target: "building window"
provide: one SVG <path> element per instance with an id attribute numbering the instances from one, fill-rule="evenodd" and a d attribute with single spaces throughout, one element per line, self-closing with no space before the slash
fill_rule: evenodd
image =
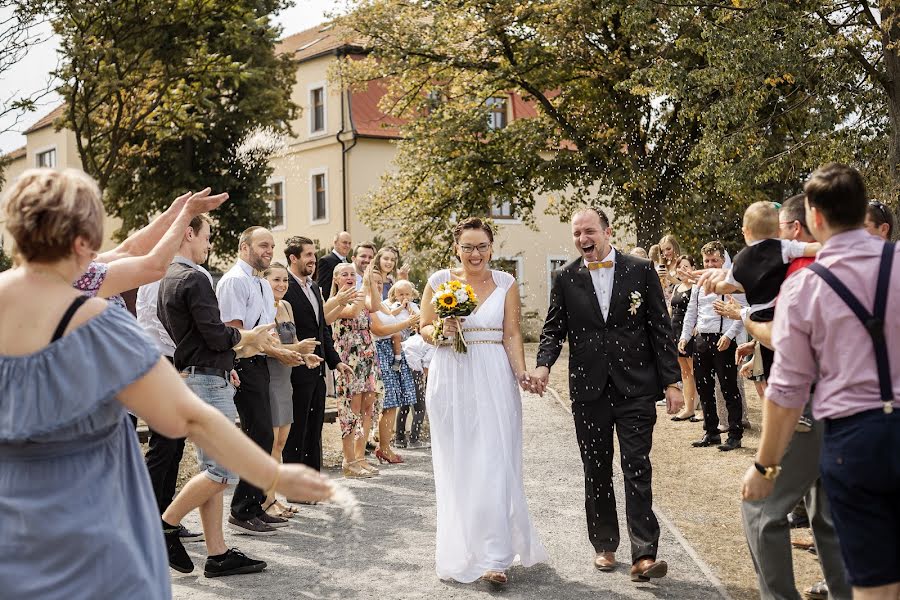
<path id="1" fill-rule="evenodd" d="M 322 222 L 328 220 L 327 183 L 327 175 L 325 171 L 312 174 L 311 181 L 311 207 L 312 209 L 311 222 Z"/>
<path id="2" fill-rule="evenodd" d="M 548 257 L 548 301 L 549 303 L 550 294 L 556 278 L 560 271 L 567 265 L 569 261 L 568 257 L 550 256 L 552 257 Z"/>
<path id="3" fill-rule="evenodd" d="M 504 97 L 490 97 L 486 102 L 489 111 L 488 116 L 488 128 L 494 130 L 499 130 L 507 127 L 507 99 Z"/>
<path id="4" fill-rule="evenodd" d="M 57 166 L 56 149 L 54 148 L 37 153 L 36 158 L 36 166 L 40 168 L 54 168 Z"/>
<path id="5" fill-rule="evenodd" d="M 268 195 L 268 200 L 273 229 L 284 229 L 286 225 L 285 216 L 285 207 L 284 180 L 277 180 L 275 181 L 270 181 L 267 187 Z"/>
<path id="6" fill-rule="evenodd" d="M 310 90 L 310 134 L 324 132 L 326 127 L 325 122 L 325 87 L 317 87 Z"/>
<path id="7" fill-rule="evenodd" d="M 506 201 L 502 202 L 493 202 L 491 208 L 491 217 L 497 220 L 501 220 L 505 219 L 510 220 L 515 218 L 510 201 Z"/>

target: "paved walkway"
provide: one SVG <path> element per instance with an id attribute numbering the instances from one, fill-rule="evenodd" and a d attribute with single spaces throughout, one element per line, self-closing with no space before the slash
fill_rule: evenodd
<path id="1" fill-rule="evenodd" d="M 524 414 L 526 491 L 535 524 L 551 557 L 551 563 L 526 569 L 516 566 L 510 572 L 510 584 L 500 592 L 483 583 L 465 585 L 438 580 L 433 569 L 435 517 L 435 503 L 430 454 L 426 451 L 405 451 L 405 465 L 383 467 L 378 479 L 347 481 L 362 505 L 363 523 L 351 527 L 336 507 L 323 506 L 303 507 L 291 525 L 270 538 L 253 538 L 226 533 L 226 543 L 269 563 L 268 569 L 259 574 L 206 580 L 201 573 L 206 550 L 201 542 L 186 545 L 198 569 L 188 576 L 172 571 L 174 598 L 196 600 L 219 598 L 315 598 L 391 600 L 400 599 L 501 597 L 511 599 L 580 599 L 584 598 L 635 599 L 670 598 L 722 600 L 720 589 L 677 532 L 662 519 L 661 557 L 669 562 L 669 576 L 654 583 L 633 584 L 624 565 L 613 573 L 600 573 L 592 567 L 593 551 L 587 539 L 583 502 L 583 475 L 570 414 L 551 396 L 526 396 Z M 622 521 L 623 542 L 616 558 L 630 564 L 626 528 Z M 620 519 L 624 519 L 622 481 L 617 474 L 617 496 Z M 200 526 L 195 512 L 185 520 L 192 529 Z"/>

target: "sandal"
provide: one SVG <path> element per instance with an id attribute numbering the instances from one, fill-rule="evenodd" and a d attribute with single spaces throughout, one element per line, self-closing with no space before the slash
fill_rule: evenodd
<path id="1" fill-rule="evenodd" d="M 283 511 L 276 505 L 278 500 L 274 500 L 263 508 L 267 515 L 274 517 L 287 518 Z M 289 517 L 294 517 L 291 513 Z"/>
<path id="2" fill-rule="evenodd" d="M 493 585 L 500 586 L 504 585 L 508 582 L 508 578 L 506 573 L 502 571 L 486 571 L 481 579 Z"/>
<path id="3" fill-rule="evenodd" d="M 275 503 L 276 507 L 281 511 L 281 516 L 284 518 L 293 518 L 295 514 L 299 513 L 299 510 L 294 507 L 284 505 L 280 501 L 276 500 Z"/>

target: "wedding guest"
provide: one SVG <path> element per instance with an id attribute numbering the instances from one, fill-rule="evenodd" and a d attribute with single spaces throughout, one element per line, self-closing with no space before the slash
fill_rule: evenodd
<path id="1" fill-rule="evenodd" d="M 643 247 L 639 247 L 639 246 L 632 249 L 630 253 L 632 256 L 636 256 L 640 258 L 649 259 L 647 252 Z"/>
<path id="2" fill-rule="evenodd" d="M 895 217 L 890 207 L 877 200 L 870 200 L 867 207 L 864 227 L 867 232 L 886 241 L 891 241 L 893 238 L 895 222 Z"/>
<path id="3" fill-rule="evenodd" d="M 666 234 L 659 240 L 660 258 L 660 262 L 666 267 L 666 274 L 671 283 L 677 284 L 675 273 L 678 267 L 679 260 L 682 255 L 680 245 L 676 237 L 671 234 Z"/>
<path id="4" fill-rule="evenodd" d="M 701 439 L 692 443 L 693 447 L 706 447 L 716 445 L 720 451 L 730 451 L 740 447 L 743 434 L 743 410 L 741 398 L 738 388 L 737 371 L 732 345 L 743 331 L 742 321 L 726 319 L 715 312 L 713 305 L 714 301 L 725 297 L 706 293 L 699 285 L 693 287 L 685 316 L 678 346 L 679 352 L 684 352 L 689 341 L 694 337 L 694 370 L 699 398 L 703 409 L 705 434 Z M 713 241 L 703 246 L 701 251 L 706 269 L 721 268 L 724 263 L 725 249 L 719 241 Z M 716 412 L 715 385 L 717 378 L 721 387 L 728 413 L 728 439 L 722 444 L 719 428 L 719 418 Z M 733 296 L 744 307 L 747 303 L 741 295 Z"/>
<path id="5" fill-rule="evenodd" d="M 229 197 L 227 193 L 210 195 L 210 187 L 197 193 L 187 193 L 177 198 L 167 210 L 148 225 L 130 236 L 116 248 L 98 255 L 75 281 L 74 287 L 89 297 L 107 298 L 112 302 L 127 309 L 122 293 L 162 278 L 180 245 L 184 230 L 195 217 L 217 208 Z"/>
<path id="6" fill-rule="evenodd" d="M 275 330 L 283 347 L 301 353 L 304 364 L 298 367 L 316 369 L 323 360 L 310 352 L 319 344 L 313 338 L 301 342 L 297 339 L 295 322 L 292 307 L 284 298 L 288 288 L 290 276 L 286 267 L 279 263 L 271 263 L 261 275 L 271 286 L 276 305 Z M 291 383 L 292 367 L 270 357 L 266 360 L 269 373 L 269 394 L 271 406 L 273 434 L 272 456 L 278 463 L 282 463 L 282 455 L 293 420 L 293 388 Z M 263 509 L 272 516 L 290 518 L 298 512 L 296 508 L 285 506 L 272 493 L 265 498 Z"/>
<path id="7" fill-rule="evenodd" d="M 697 402 L 697 392 L 693 361 L 694 347 L 694 339 L 692 335 L 682 351 L 679 347 L 678 360 L 682 379 L 684 402 L 683 410 L 670 418 L 674 421 L 685 421 L 694 416 Z M 672 328 L 676 339 L 680 338 L 682 331 L 685 317 L 691 297 L 693 287 L 689 281 L 679 278 L 679 284 L 674 287 L 670 303 L 671 309 Z M 688 255 L 681 255 L 675 265 L 676 277 L 680 277 L 677 272 L 682 268 L 694 269 L 694 259 Z"/>
<path id="8" fill-rule="evenodd" d="M 102 241 L 104 216 L 100 189 L 85 173 L 76 170 L 30 169 L 12 184 L 5 197 L 5 226 L 16 243 L 20 267 L 0 273 L 0 414 L 0 506 L 0 526 L 6 551 L 0 565 L 3 596 L 14 598 L 84 597 L 85 593 L 97 598 L 172 598 L 164 541 L 149 479 L 124 406 L 138 414 L 154 429 L 171 438 L 189 437 L 214 459 L 258 485 L 317 500 L 329 498 L 333 488 L 323 477 L 302 468 L 279 466 L 214 409 L 195 396 L 129 314 L 105 302 L 86 298 L 72 288 L 72 281 L 84 272 Z M 247 332 L 242 341 L 250 345 L 265 341 L 266 332 Z M 65 485 L 60 485 L 60 473 L 65 473 Z M 228 340 L 241 341 L 237 332 Z"/>
<path id="9" fill-rule="evenodd" d="M 274 251 L 274 238 L 267 229 L 253 225 L 240 235 L 237 262 L 218 282 L 216 289 L 222 320 L 227 326 L 242 329 L 275 323 L 276 308 L 271 286 L 255 275 L 269 267 Z M 271 404 L 269 394 L 270 377 L 267 364 L 267 356 L 258 355 L 239 359 L 234 368 L 241 383 L 233 397 L 238 411 L 242 430 L 265 451 L 271 455 L 273 444 Z M 242 480 L 237 483 L 232 499 L 229 526 L 237 532 L 257 536 L 260 532 L 255 519 L 273 527 L 284 527 L 288 523 L 286 519 L 269 515 L 262 509 L 265 498 L 263 490 L 249 482 Z M 296 351 L 273 347 L 266 354 L 291 367 L 301 365 L 302 359 Z M 273 533 L 264 530 L 265 535 Z"/>
<path id="10" fill-rule="evenodd" d="M 798 598 L 791 560 L 790 530 L 793 526 L 790 511 L 798 506 L 803 509 L 803 518 L 812 529 L 815 548 L 826 579 L 815 584 L 803 592 L 807 598 L 831 597 L 836 600 L 850 599 L 851 592 L 840 554 L 840 550 L 819 469 L 823 430 L 824 424 L 811 418 L 808 404 L 801 419 L 807 420 L 802 428 L 799 422 L 782 460 L 782 471 L 776 482 L 772 495 L 763 501 L 742 503 L 742 514 L 745 534 L 757 574 L 761 596 L 765 598 Z M 800 194 L 785 200 L 779 214 L 781 238 L 801 241 L 814 241 L 805 224 L 804 196 Z M 758 339 L 757 343 L 771 345 L 772 322 L 759 322 L 744 318 L 745 327 Z M 811 257 L 795 258 L 788 269 L 788 277 L 815 260 Z M 729 303 L 716 312 L 740 319 L 740 309 L 733 303 Z M 759 397 L 765 398 L 765 386 Z"/>
<path id="11" fill-rule="evenodd" d="M 413 449 L 426 449 L 431 447 L 430 442 L 421 439 L 421 433 L 426 415 L 425 393 L 430 362 L 434 354 L 435 347 L 423 338 L 418 331 L 414 331 L 413 335 L 403 342 L 403 350 L 413 374 L 414 382 L 416 386 L 417 401 L 413 408 L 413 417 L 407 442 L 406 427 L 406 420 L 410 407 L 401 407 L 398 412 L 396 437 L 398 446 Z"/>
<path id="12" fill-rule="evenodd" d="M 375 246 L 370 242 L 364 242 L 356 247 L 353 258 L 353 264 L 355 269 L 356 279 L 355 285 L 357 290 L 362 289 L 363 278 L 368 267 L 374 258 L 377 250 Z"/>
<path id="13" fill-rule="evenodd" d="M 323 300 L 327 301 L 329 298 L 334 268 L 338 264 L 350 262 L 350 254 L 352 250 L 352 239 L 350 234 L 345 231 L 341 231 L 334 237 L 332 251 L 318 259 L 316 270 L 317 283 L 320 288 Z"/>
<path id="14" fill-rule="evenodd" d="M 328 304 L 341 304 L 342 298 L 332 294 L 327 304 L 323 302 L 321 291 L 312 279 L 316 266 L 316 246 L 312 239 L 301 236 L 294 236 L 286 240 L 284 251 L 290 277 L 284 299 L 292 306 L 297 336 L 301 339 L 311 339 L 319 343 L 312 352 L 320 358 L 340 377 L 342 373 L 350 373 L 349 367 L 342 363 L 334 348 L 330 331 L 327 325 L 325 309 Z M 324 364 L 312 370 L 302 365 L 294 368 L 291 375 L 294 424 L 289 433 L 283 453 L 284 461 L 290 463 L 302 463 L 318 471 L 322 465 L 322 430 L 325 416 L 326 386 Z M 337 266 L 348 268 L 354 266 L 342 263 Z"/>
<path id="15" fill-rule="evenodd" d="M 867 205 L 864 181 L 856 169 L 834 163 L 818 168 L 804 186 L 807 224 L 816 239 L 824 245 L 815 262 L 785 282 L 776 309 L 772 338 L 776 354 L 764 404 L 762 435 L 755 463 L 745 474 L 742 491 L 744 500 L 757 501 L 770 497 L 778 477 L 783 455 L 815 381 L 812 399 L 814 417 L 825 421 L 821 471 L 854 598 L 900 598 L 900 538 L 898 534 L 900 486 L 900 467 L 893 452 L 900 436 L 900 415 L 893 403 L 900 393 L 900 354 L 891 351 L 900 337 L 900 276 L 893 274 L 899 247 L 870 235 L 863 229 Z"/>
<path id="16" fill-rule="evenodd" d="M 179 470 L 186 438 L 171 439 L 150 428 L 148 450 L 144 456 L 160 515 L 162 515 L 174 498 Z M 169 362 L 174 364 L 175 344 L 159 320 L 157 313 L 159 281 L 140 286 L 136 298 L 136 319 L 145 332 L 156 344 L 160 352 Z M 190 531 L 182 525 L 179 530 L 179 538 L 183 541 L 203 541 L 203 534 Z M 200 215 L 191 220 L 190 226 L 195 232 L 205 216 Z"/>
<path id="17" fill-rule="evenodd" d="M 398 352 L 394 345 L 399 345 L 410 327 L 418 322 L 418 314 L 412 315 L 405 304 L 401 304 L 396 307 L 406 312 L 406 317 L 402 318 L 398 310 L 397 315 L 391 313 L 381 300 L 380 294 L 386 274 L 379 269 L 385 262 L 376 260 L 371 266 L 369 276 L 371 282 L 370 299 L 371 319 L 377 355 L 384 392 L 378 420 L 378 436 L 379 446 L 374 453 L 380 463 L 400 464 L 404 462 L 401 456 L 397 455 L 391 447 L 391 442 L 398 408 L 402 406 L 408 407 L 416 404 L 416 389 L 412 374 L 401 347 Z"/>

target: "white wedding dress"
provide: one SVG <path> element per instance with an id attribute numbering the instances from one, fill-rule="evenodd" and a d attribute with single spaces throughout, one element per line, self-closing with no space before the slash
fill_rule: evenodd
<path id="1" fill-rule="evenodd" d="M 436 568 L 438 577 L 465 583 L 473 582 L 490 570 L 507 570 L 517 557 L 526 567 L 549 559 L 531 521 L 524 492 L 522 462 L 522 412 L 520 391 L 502 343 L 470 343 L 480 341 L 501 342 L 505 297 L 514 280 L 510 274 L 492 270 L 493 279 L 497 287 L 487 298 L 481 298 L 478 308 L 464 322 L 465 339 L 470 342 L 467 354 L 458 354 L 449 346 L 439 346 L 430 364 L 426 395 L 426 407 L 430 422 L 437 505 Z M 451 279 L 450 271 L 442 270 L 432 275 L 428 283 L 434 289 Z"/>

